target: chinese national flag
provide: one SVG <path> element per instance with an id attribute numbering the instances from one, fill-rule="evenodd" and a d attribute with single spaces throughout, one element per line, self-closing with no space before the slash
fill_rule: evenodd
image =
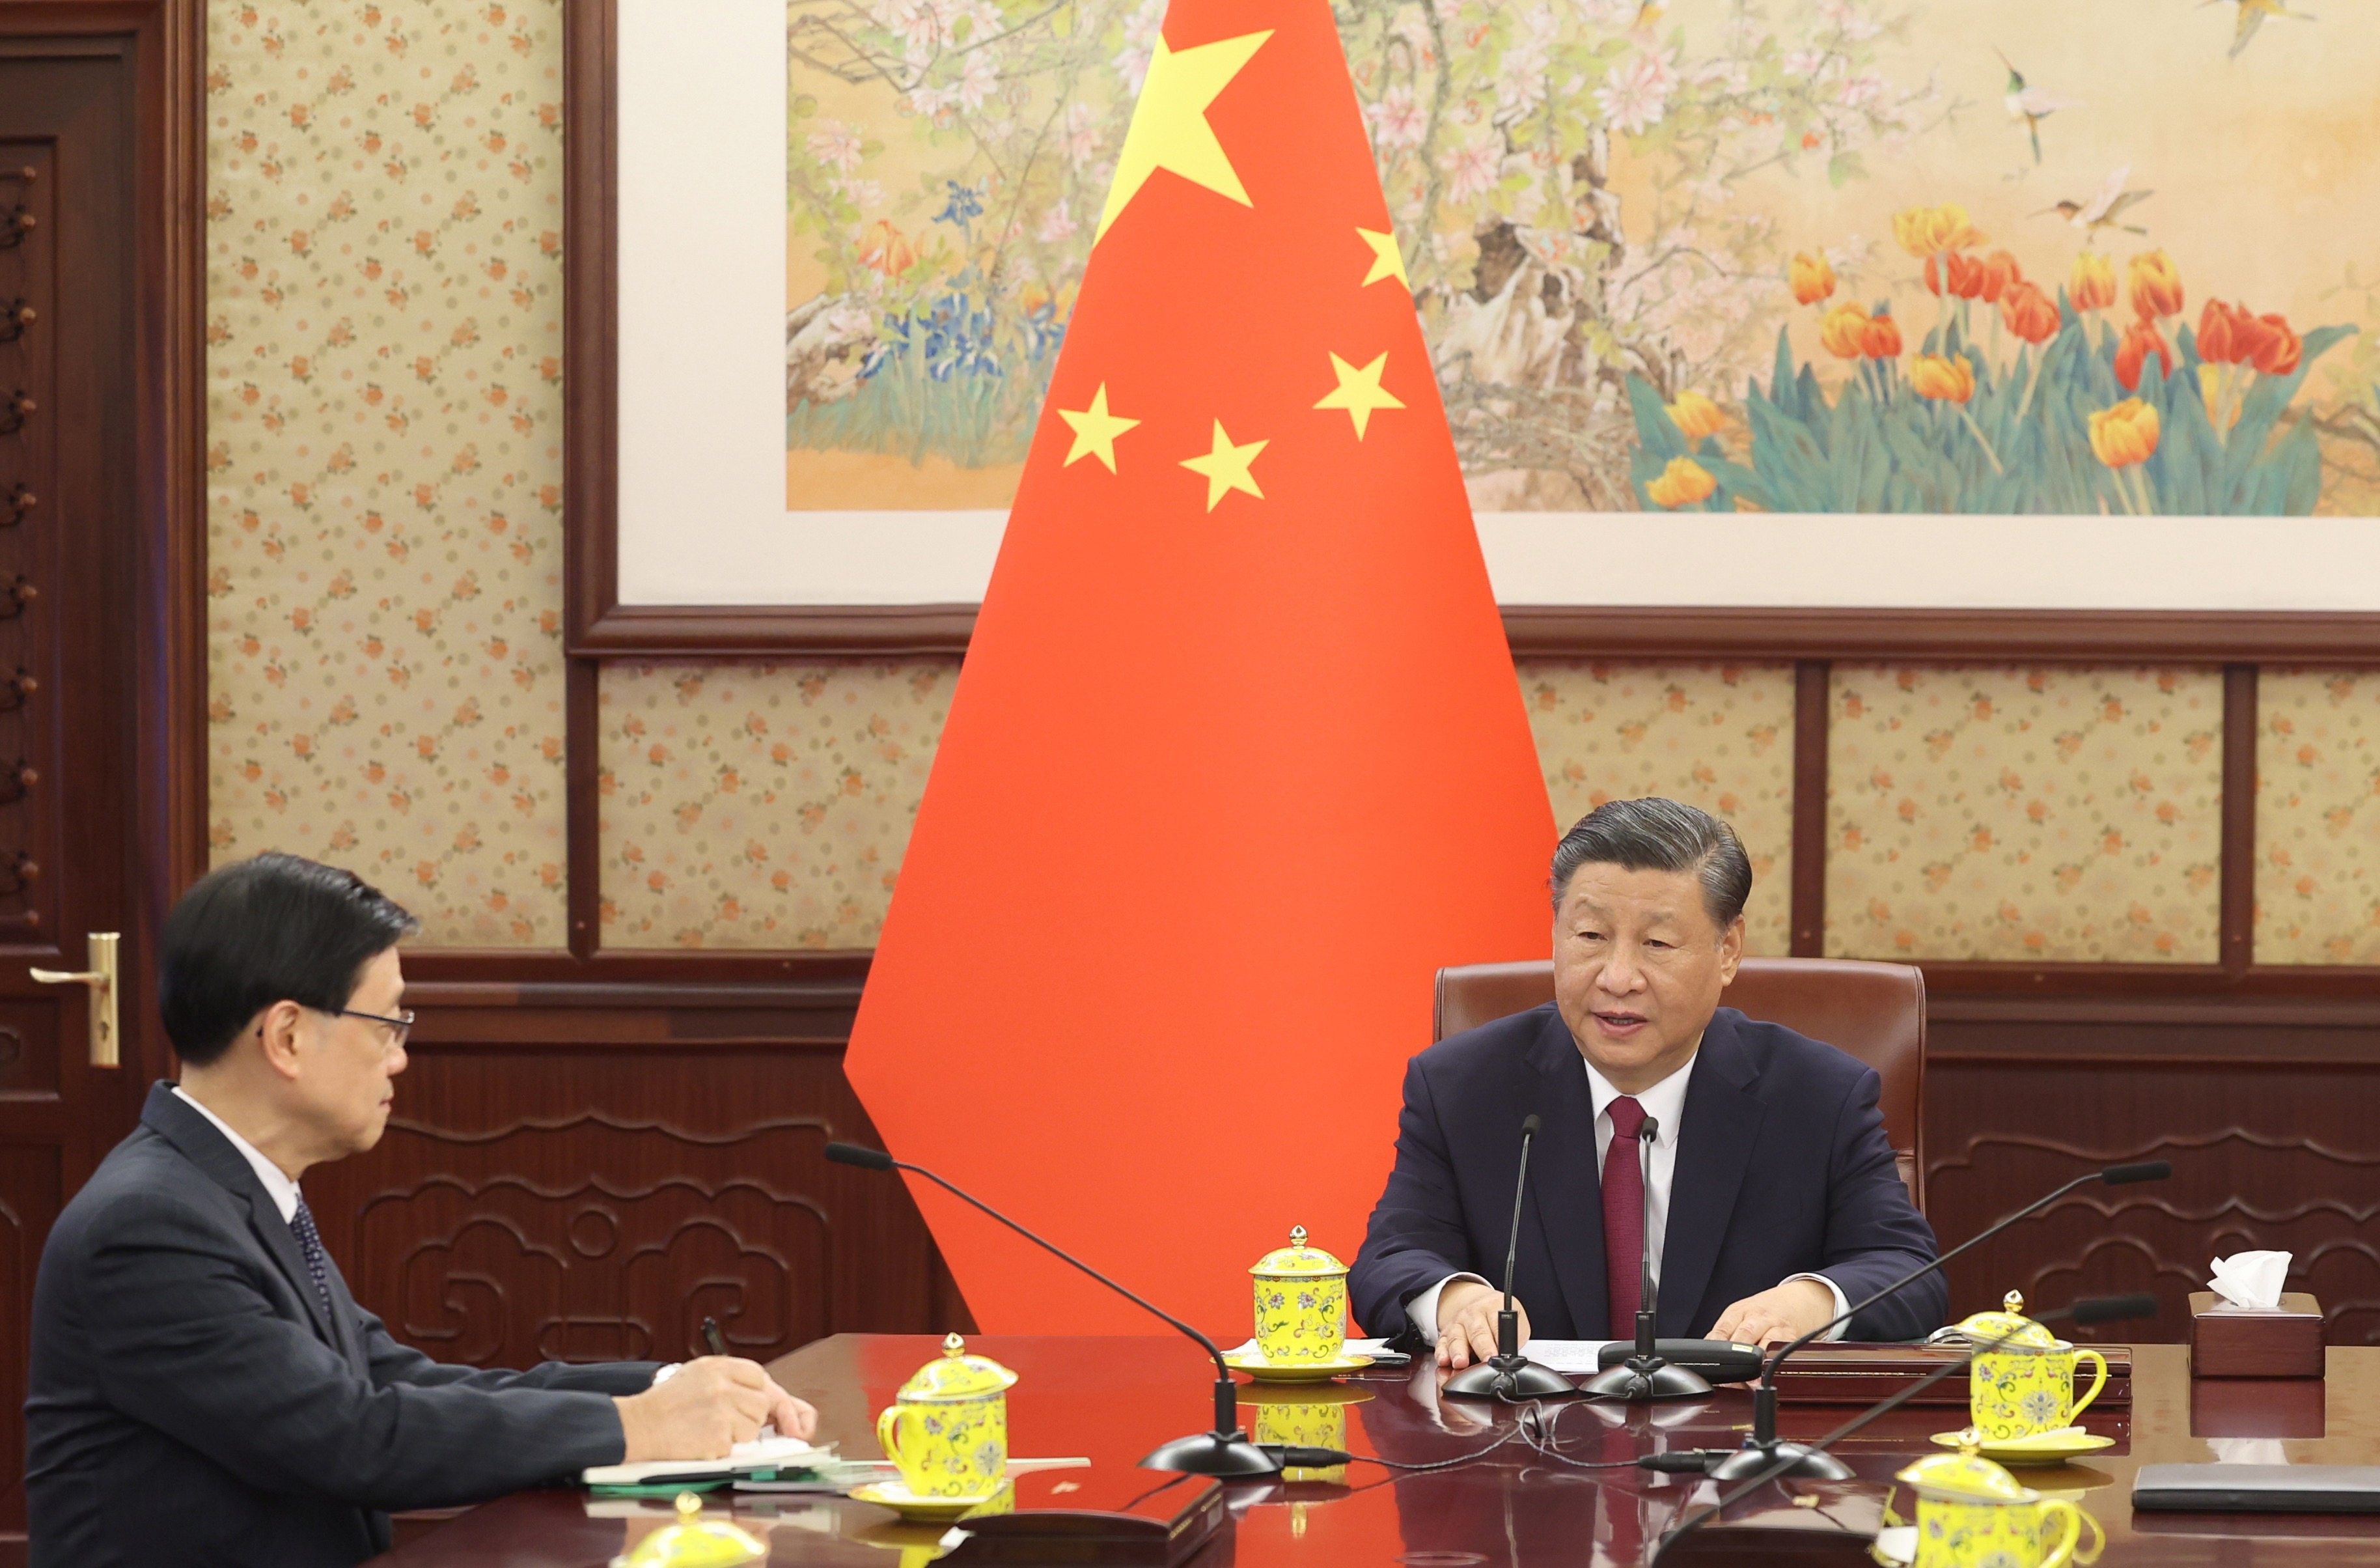
<path id="1" fill-rule="evenodd" d="M 1332 18 L 1324 0 L 1174 0 L 1141 93 L 856 1019 L 847 1071 L 892 1151 L 937 1170 L 1231 1344 L 1249 1332 L 1249 1266 L 1299 1226 L 1349 1261 L 1390 1163 L 1404 1059 L 1427 1045 L 1438 966 L 1546 954 L 1551 814 L 1433 374 Z M 934 1188 L 911 1184 L 972 1311 L 989 1332 L 1163 1332 L 1145 1315 Z"/>

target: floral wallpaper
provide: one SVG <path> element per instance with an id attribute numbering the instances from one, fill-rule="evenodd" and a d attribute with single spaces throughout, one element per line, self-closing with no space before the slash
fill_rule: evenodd
<path id="1" fill-rule="evenodd" d="M 850 948 L 872 946 L 880 928 L 955 683 L 957 661 L 867 665 L 610 665 L 600 687 L 603 942 L 607 947 Z"/>
<path id="2" fill-rule="evenodd" d="M 2380 965 L 2380 672 L 2266 670 L 2259 678 L 2258 800 L 2254 956 L 2262 964 Z"/>
<path id="3" fill-rule="evenodd" d="M 1791 665 L 1660 665 L 1550 661 L 1523 662 L 1519 673 L 1558 826 L 1565 828 L 1605 800 L 1659 794 L 1708 809 L 1734 825 L 1753 861 L 1755 886 L 1747 911 L 1747 951 L 1780 955 L 1789 950 L 1794 680 Z"/>
<path id="4" fill-rule="evenodd" d="M 557 0 L 217 4 L 209 6 L 208 379 L 211 839 L 218 861 L 278 847 L 348 866 L 420 915 L 425 944 L 561 946 L 565 939 L 561 572 L 560 14 Z"/>
<path id="5" fill-rule="evenodd" d="M 2222 695 L 2220 672 L 2117 668 L 1937 668 L 1839 666 L 1834 673 L 1830 711 L 1827 950 L 1834 955 L 2056 962 L 2214 962 L 2217 956 L 2219 800 Z"/>

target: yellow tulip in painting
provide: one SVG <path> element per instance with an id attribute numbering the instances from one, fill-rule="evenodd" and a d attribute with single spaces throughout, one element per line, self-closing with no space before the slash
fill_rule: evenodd
<path id="1" fill-rule="evenodd" d="M 2117 298 L 2118 287 L 2112 262 L 2097 250 L 2086 249 L 2077 254 L 2069 285 L 2069 296 L 2076 310 L 2084 312 L 2104 310 L 2113 305 Z"/>
<path id="2" fill-rule="evenodd" d="M 2180 275 L 2170 257 L 2161 249 L 2134 255 L 2128 265 L 2127 277 L 2132 307 L 2144 320 L 2179 314 L 2187 298 Z"/>
<path id="3" fill-rule="evenodd" d="M 1698 504 L 1711 496 L 1717 489 L 1717 481 L 1710 473 L 1689 457 L 1677 457 L 1670 461 L 1662 474 L 1646 485 L 1647 494 L 1658 505 L 1670 509 Z"/>
<path id="4" fill-rule="evenodd" d="M 1671 419 L 1689 440 L 1698 441 L 1714 434 L 1725 426 L 1726 416 L 1718 404 L 1703 394 L 1689 389 L 1667 407 Z"/>
<path id="5" fill-rule="evenodd" d="M 2095 455 L 2110 468 L 2120 468 L 2143 463 L 2157 450 L 2162 423 L 2155 408 L 2137 396 L 2089 415 L 2089 437 Z"/>
<path id="6" fill-rule="evenodd" d="M 1956 202 L 1938 206 L 1912 208 L 1893 215 L 1894 237 L 1906 253 L 1921 260 L 1941 253 L 1977 247 L 1986 243 L 1988 237 L 1973 226 L 1966 209 Z"/>
<path id="7" fill-rule="evenodd" d="M 1831 297 L 1836 289 L 1837 282 L 1834 271 L 1823 253 L 1798 252 L 1793 256 L 1789 272 L 1789 280 L 1795 300 L 1802 305 L 1816 304 Z"/>
<path id="8" fill-rule="evenodd" d="M 1964 355 L 1950 357 L 1928 354 L 1918 356 L 1912 362 L 1910 372 L 1911 386 L 1920 396 L 1964 405 L 1973 396 L 1976 385 L 1971 360 Z"/>

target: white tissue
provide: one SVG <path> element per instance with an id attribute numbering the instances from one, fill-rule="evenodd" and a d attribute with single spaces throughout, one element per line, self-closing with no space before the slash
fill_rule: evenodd
<path id="1" fill-rule="evenodd" d="M 2277 1310 L 2292 1255 L 2284 1251 L 2249 1251 L 2213 1260 L 2210 1286 L 2228 1305 L 2246 1309 Z"/>

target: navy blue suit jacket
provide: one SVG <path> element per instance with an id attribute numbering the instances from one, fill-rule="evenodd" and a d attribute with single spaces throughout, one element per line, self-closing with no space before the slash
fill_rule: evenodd
<path id="1" fill-rule="evenodd" d="M 1713 1016 L 1690 1066 L 1659 1276 L 1658 1332 L 1666 1337 L 1704 1337 L 1728 1306 L 1802 1272 L 1824 1272 L 1853 1304 L 1937 1256 L 1935 1234 L 1910 1201 L 1881 1121 L 1877 1073 L 1837 1049 L 1723 1006 Z M 1510 1231 L 1523 1120 L 1533 1112 L 1542 1119 L 1531 1157 L 1513 1290 L 1537 1336 L 1564 1339 L 1623 1338 L 1633 1327 L 1609 1323 L 1594 1104 L 1580 1050 L 1555 1006 L 1549 1003 L 1445 1039 L 1409 1062 L 1393 1169 L 1350 1276 L 1351 1307 L 1370 1333 L 1396 1338 L 1407 1328 L 1406 1303 L 1450 1275 L 1469 1272 L 1500 1282 Z M 1940 1324 L 1948 1288 L 1937 1273 L 1857 1316 L 1846 1337 L 1879 1341 L 1917 1338 Z"/>
<path id="2" fill-rule="evenodd" d="M 334 1262 L 328 1264 L 331 1313 L 313 1288 L 293 1233 L 244 1157 L 201 1113 L 160 1084 L 151 1090 L 140 1125 L 103 1161 L 51 1229 L 40 1268 L 32 1319 L 26 1484 L 32 1565 L 343 1568 L 389 1548 L 387 1511 L 471 1502 L 620 1460 L 624 1436 L 613 1398 L 650 1387 L 654 1364 L 545 1365 L 525 1373 L 442 1365 L 395 1341 L 376 1316 L 358 1307 Z"/>

